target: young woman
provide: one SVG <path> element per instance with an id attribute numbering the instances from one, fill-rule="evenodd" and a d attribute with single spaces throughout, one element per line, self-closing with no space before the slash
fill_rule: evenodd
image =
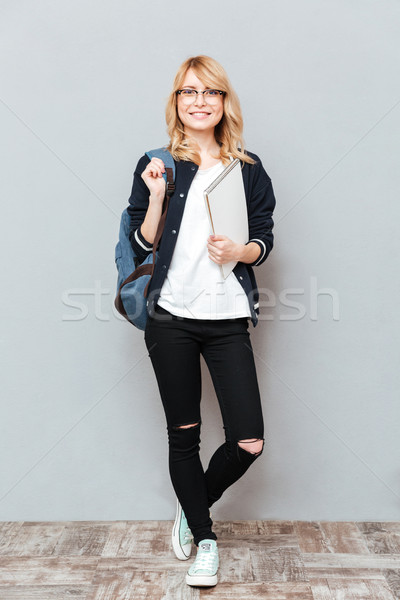
<path id="1" fill-rule="evenodd" d="M 170 142 L 168 148 L 174 159 L 176 168 L 175 191 L 171 197 L 154 273 L 149 288 L 148 318 L 145 334 L 145 341 L 155 373 L 166 418 L 169 447 L 169 473 L 177 498 L 177 512 L 172 534 L 172 545 L 177 558 L 185 560 L 191 556 L 192 541 L 197 547 L 197 555 L 186 575 L 186 583 L 195 586 L 208 586 L 217 584 L 218 549 L 209 508 L 220 498 L 225 490 L 240 478 L 263 451 L 264 437 L 263 416 L 255 366 L 248 328 L 250 319 L 256 327 L 259 311 L 257 286 L 252 267 L 262 265 L 273 247 L 273 215 L 275 200 L 271 180 L 257 155 L 244 151 L 242 137 L 242 119 L 239 101 L 222 66 L 209 56 L 196 56 L 185 61 L 178 70 L 167 104 L 166 117 Z M 137 164 L 128 211 L 131 217 L 130 237 L 133 249 L 141 262 L 150 254 L 161 215 L 165 191 L 163 160 L 144 155 Z M 248 212 L 249 242 L 241 245 L 225 236 L 223 231 L 212 234 L 202 192 L 234 158 L 240 158 Z M 214 453 L 205 472 L 199 456 L 201 383 L 200 354 L 204 357 L 216 391 L 225 430 L 225 441 Z M 232 261 L 238 262 L 226 280 L 222 278 L 220 265 Z"/>

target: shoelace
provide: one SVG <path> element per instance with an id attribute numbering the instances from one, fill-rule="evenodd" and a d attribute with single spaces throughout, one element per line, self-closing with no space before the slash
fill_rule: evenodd
<path id="1" fill-rule="evenodd" d="M 183 534 L 183 538 L 184 544 L 191 542 L 193 540 L 193 536 L 189 527 L 187 527 L 184 532 Z"/>
<path id="2" fill-rule="evenodd" d="M 200 550 L 197 554 L 194 566 L 194 570 L 200 570 L 205 569 L 207 570 L 213 568 L 216 558 L 216 552 L 204 552 Z"/>
<path id="3" fill-rule="evenodd" d="M 191 531 L 187 523 L 186 517 L 182 511 L 182 518 L 181 525 L 186 528 L 183 531 L 183 543 L 185 544 L 189 543 L 193 540 L 193 536 Z"/>

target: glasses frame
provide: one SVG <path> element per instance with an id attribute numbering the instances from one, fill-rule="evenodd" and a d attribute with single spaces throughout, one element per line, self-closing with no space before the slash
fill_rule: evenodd
<path id="1" fill-rule="evenodd" d="M 192 102 L 195 102 L 197 99 L 199 94 L 202 94 L 205 102 L 208 102 L 209 97 L 204 95 L 208 92 L 211 91 L 215 91 L 219 93 L 218 97 L 223 96 L 227 93 L 226 92 L 212 88 L 209 88 L 202 91 L 195 90 L 194 88 L 184 88 L 176 91 L 177 95 L 181 96 L 183 91 L 190 91 L 188 90 L 195 92 L 195 96 L 194 94 Z M 187 96 L 182 96 L 182 100 L 185 97 L 185 101 L 187 97 L 189 100 L 191 96 Z"/>

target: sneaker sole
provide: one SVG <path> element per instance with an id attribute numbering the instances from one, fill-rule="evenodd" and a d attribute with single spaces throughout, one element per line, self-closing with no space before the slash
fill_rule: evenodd
<path id="1" fill-rule="evenodd" d="M 171 537 L 173 550 L 176 556 L 180 560 L 188 560 L 191 555 L 192 543 L 190 546 L 190 550 L 189 554 L 185 554 L 179 540 L 179 526 L 181 515 L 182 508 L 177 508 L 177 513 L 174 524 Z"/>
<path id="2" fill-rule="evenodd" d="M 186 583 L 191 586 L 199 586 L 203 587 L 208 586 L 215 586 L 218 582 L 218 578 L 217 574 L 216 574 L 212 576 L 192 576 L 188 574 L 186 574 Z"/>

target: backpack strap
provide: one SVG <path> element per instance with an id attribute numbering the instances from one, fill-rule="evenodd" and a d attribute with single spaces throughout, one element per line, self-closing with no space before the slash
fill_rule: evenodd
<path id="1" fill-rule="evenodd" d="M 163 210 L 158 226 L 153 245 L 153 260 L 151 264 L 145 265 L 145 267 L 150 267 L 150 278 L 144 290 L 144 296 L 147 297 L 148 293 L 148 289 L 154 272 L 156 259 L 156 250 L 162 236 L 167 215 L 170 198 L 173 194 L 175 190 L 175 186 L 173 176 L 173 171 L 171 167 L 166 167 L 166 173 L 167 181 L 164 201 L 163 204 Z M 142 266 L 139 266 L 138 269 L 142 269 Z"/>
<path id="2" fill-rule="evenodd" d="M 161 159 L 164 163 L 166 168 L 172 168 L 172 176 L 173 182 L 175 179 L 175 163 L 173 158 L 169 151 L 164 147 L 160 148 L 154 149 L 146 152 L 146 154 L 150 159 L 150 160 L 154 157 Z M 167 176 L 165 172 L 163 175 L 167 183 Z"/>
<path id="3" fill-rule="evenodd" d="M 147 297 L 149 285 L 154 272 L 156 250 L 161 238 L 163 232 L 167 214 L 170 197 L 174 194 L 175 188 L 174 182 L 175 180 L 175 163 L 173 158 L 169 151 L 165 147 L 162 147 L 145 152 L 150 159 L 154 157 L 161 159 L 164 163 L 165 167 L 165 172 L 163 176 L 166 182 L 166 189 L 163 207 L 163 211 L 159 223 L 153 245 L 153 263 L 144 266 L 145 272 L 150 269 L 150 278 L 144 290 L 144 296 Z"/>
<path id="4" fill-rule="evenodd" d="M 165 146 L 155 149 L 146 152 L 146 154 L 151 160 L 153 157 L 161 159 L 164 163 L 165 167 L 165 173 L 162 174 L 166 182 L 166 196 L 165 201 L 168 196 L 168 202 L 170 196 L 174 193 L 175 189 L 174 183 L 175 179 L 175 163 L 173 158 L 169 151 L 168 151 Z M 161 217 L 160 223 L 166 220 Z"/>

